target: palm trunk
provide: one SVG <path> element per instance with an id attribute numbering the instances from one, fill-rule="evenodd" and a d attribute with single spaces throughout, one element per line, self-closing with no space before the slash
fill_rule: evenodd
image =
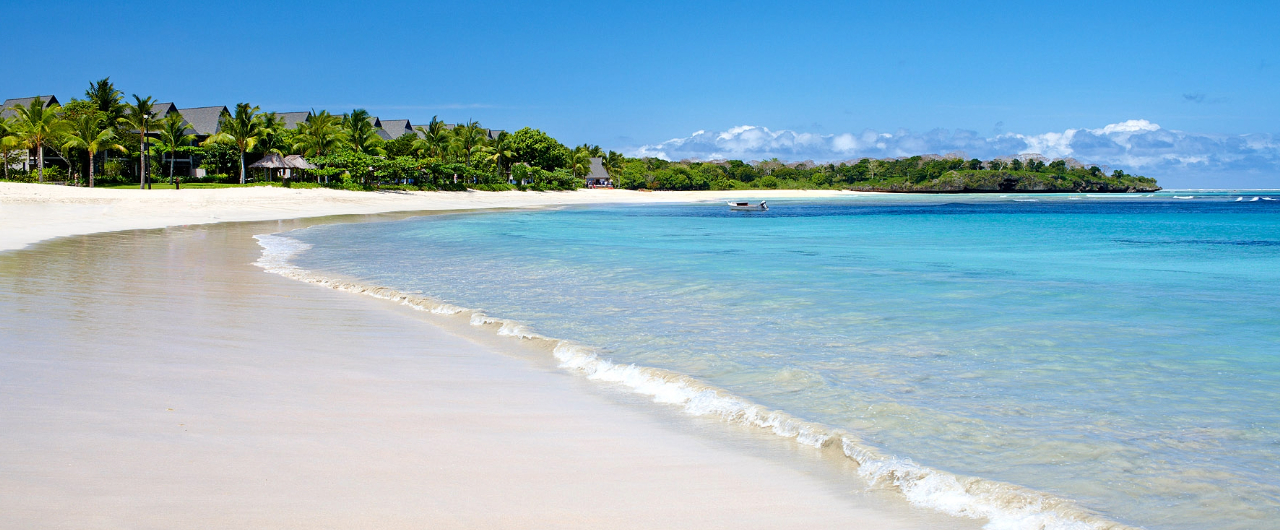
<path id="1" fill-rule="evenodd" d="M 241 150 L 240 155 L 240 184 L 246 184 L 245 167 L 244 157 L 245 155 L 244 150 Z"/>
<path id="2" fill-rule="evenodd" d="M 44 165 L 43 150 L 43 143 L 38 143 L 37 148 L 38 181 L 43 184 L 43 169 Z"/>
<path id="3" fill-rule="evenodd" d="M 178 185 L 174 175 L 174 169 L 175 159 L 171 155 L 170 166 L 170 176 L 171 184 L 175 184 L 175 189 L 179 189 L 179 185 Z"/>
<path id="4" fill-rule="evenodd" d="M 88 187 L 94 187 L 94 153 L 90 152 L 88 171 Z"/>

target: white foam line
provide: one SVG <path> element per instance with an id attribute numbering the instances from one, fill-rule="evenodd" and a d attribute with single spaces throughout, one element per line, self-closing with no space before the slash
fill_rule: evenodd
<path id="1" fill-rule="evenodd" d="M 954 516 L 987 520 L 986 530 L 1120 530 L 1133 528 L 1100 517 L 1063 499 L 1011 484 L 974 477 L 960 476 L 914 463 L 909 459 L 886 455 L 849 432 L 796 418 L 784 412 L 769 409 L 679 373 L 631 364 L 619 364 L 601 357 L 591 347 L 539 335 L 518 322 L 384 287 L 368 286 L 322 277 L 292 265 L 289 260 L 312 246 L 294 239 L 277 235 L 256 235 L 264 254 L 255 264 L 266 271 L 311 284 L 397 302 L 418 310 L 441 315 L 458 315 L 469 312 L 468 322 L 475 327 L 497 326 L 496 334 L 525 340 L 536 339 L 555 341 L 552 353 L 563 369 L 584 375 L 588 379 L 622 385 L 639 394 L 650 396 L 655 402 L 676 406 L 689 415 L 716 417 L 723 421 L 752 426 L 811 447 L 824 448 L 837 444 L 843 455 L 858 464 L 858 474 L 874 487 L 899 490 L 910 503 Z"/>

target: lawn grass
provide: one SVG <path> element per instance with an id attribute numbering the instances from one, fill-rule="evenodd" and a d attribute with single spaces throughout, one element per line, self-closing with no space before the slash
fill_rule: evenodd
<path id="1" fill-rule="evenodd" d="M 280 186 L 280 183 L 272 183 L 258 182 L 245 184 L 231 183 L 194 183 L 182 183 L 181 187 L 185 189 L 207 189 L 226 188 Z M 107 189 L 139 189 L 139 184 L 134 184 L 125 185 L 101 186 L 96 187 Z M 174 185 L 168 183 L 152 182 L 152 189 L 175 189 Z"/>

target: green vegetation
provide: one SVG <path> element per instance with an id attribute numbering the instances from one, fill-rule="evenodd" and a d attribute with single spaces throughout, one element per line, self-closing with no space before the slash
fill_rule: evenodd
<path id="1" fill-rule="evenodd" d="M 920 192 L 1103 192 L 1154 191 L 1160 189 L 1154 179 L 1129 175 L 1118 169 L 1106 176 L 1098 166 L 1084 167 L 1060 159 L 1047 164 L 1040 160 L 986 160 L 916 156 L 892 160 L 863 159 L 853 163 L 803 165 L 786 165 L 776 159 L 752 165 L 736 160 L 721 162 L 669 162 L 657 159 L 623 159 L 615 181 L 619 187 L 630 189 L 676 190 L 784 189 L 849 189 L 863 191 Z"/>
<path id="2" fill-rule="evenodd" d="M 89 84 L 83 98 L 58 107 L 37 99 L 14 109 L 15 117 L 0 121 L 0 162 L 4 167 L 3 179 L 22 181 L 68 181 L 77 185 L 121 187 L 131 181 L 143 188 L 153 188 L 151 174 L 168 175 L 169 187 L 218 187 L 259 184 L 275 180 L 278 169 L 260 170 L 249 167 L 266 155 L 302 155 L 315 169 L 295 169 L 284 185 L 321 186 L 354 190 L 393 189 L 417 190 L 508 189 L 561 190 L 583 187 L 594 157 L 601 159 L 615 186 L 630 189 L 667 190 L 792 189 L 840 189 L 905 192 L 948 192 L 1151 191 L 1159 189 L 1154 179 L 1129 175 L 1117 169 L 1108 175 L 1096 166 L 1084 167 L 1067 160 L 1044 161 L 1032 158 L 999 159 L 986 161 L 926 156 L 887 160 L 865 159 L 836 164 L 784 164 L 776 159 L 755 164 L 736 160 L 716 162 L 672 162 L 652 158 L 636 159 L 589 144 L 571 149 L 544 132 L 527 126 L 512 133 L 488 130 L 475 120 L 451 126 L 436 118 L 412 131 L 382 131 L 377 120 L 362 108 L 338 116 L 325 111 L 308 113 L 306 120 L 291 127 L 278 115 L 242 101 L 217 119 L 217 131 L 198 134 L 182 115 L 148 97 L 133 94 L 129 104 L 108 77 Z M 204 169 L 204 177 L 185 177 L 176 169 L 179 161 Z M 16 171 L 26 149 L 35 152 L 36 167 L 30 171 Z M 57 154 L 54 166 L 46 166 L 46 148 Z"/>

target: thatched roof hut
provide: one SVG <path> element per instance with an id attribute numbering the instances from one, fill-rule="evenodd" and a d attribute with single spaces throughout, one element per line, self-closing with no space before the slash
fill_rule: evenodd
<path id="1" fill-rule="evenodd" d="M 268 153 L 260 160 L 250 165 L 251 168 L 285 169 L 290 167 L 283 157 L 276 153 Z"/>
<path id="2" fill-rule="evenodd" d="M 284 162 L 291 168 L 296 169 L 316 169 L 317 167 L 309 162 L 300 155 L 289 155 L 284 158 Z"/>

